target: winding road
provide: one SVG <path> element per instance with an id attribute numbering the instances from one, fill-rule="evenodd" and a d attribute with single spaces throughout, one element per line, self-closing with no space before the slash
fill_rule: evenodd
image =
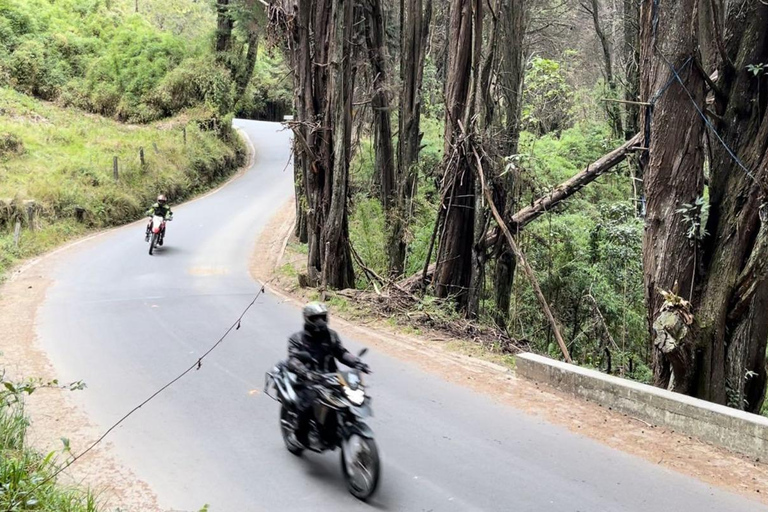
<path id="1" fill-rule="evenodd" d="M 509 407 L 494 403 L 490 398 L 423 372 L 416 365 L 373 350 L 365 357 L 375 371 L 370 380 L 375 416 L 371 422 L 383 457 L 382 484 L 371 504 L 360 503 L 346 492 L 336 452 L 295 458 L 284 449 L 278 428 L 278 405 L 261 393 L 264 372 L 286 354 L 286 337 L 300 326 L 300 310 L 269 293 L 261 296 L 242 323 L 196 372 L 183 379 L 139 411 L 110 436 L 116 455 L 153 489 L 165 510 L 197 511 L 207 502 L 212 512 L 289 511 L 538 511 L 576 512 L 749 511 L 768 510 L 759 504 L 607 447 Z M 169 225 L 166 246 L 149 258 L 141 226 L 130 225 L 78 245 L 61 258 L 53 274 L 54 281 L 39 312 L 37 328 L 40 342 L 63 381 L 83 379 L 89 388 L 73 396 L 103 430 L 199 357 L 234 321 L 260 288 L 248 272 L 255 239 L 292 193 L 289 133 L 277 124 L 235 121 L 255 146 L 255 163 L 246 173 L 213 194 L 174 208 L 175 220 Z M 350 349 L 361 348 L 355 340 L 345 340 Z"/>

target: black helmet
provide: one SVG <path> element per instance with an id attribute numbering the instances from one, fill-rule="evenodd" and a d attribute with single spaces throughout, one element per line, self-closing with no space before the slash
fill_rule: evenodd
<path id="1" fill-rule="evenodd" d="M 306 330 L 313 334 L 319 334 L 327 332 L 328 316 L 328 309 L 324 304 L 317 302 L 313 302 L 306 305 L 303 309 L 303 315 L 305 327 Z"/>
<path id="2" fill-rule="evenodd" d="M 157 198 L 157 202 L 162 205 L 166 203 L 167 201 L 167 199 L 165 195 L 164 194 L 160 194 Z"/>

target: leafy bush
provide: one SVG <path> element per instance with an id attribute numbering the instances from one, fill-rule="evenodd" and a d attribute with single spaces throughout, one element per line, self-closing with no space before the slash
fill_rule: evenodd
<path id="1" fill-rule="evenodd" d="M 58 485 L 51 477 L 58 469 L 60 453 L 53 451 L 43 456 L 29 447 L 26 438 L 29 422 L 24 413 L 24 398 L 41 387 L 61 387 L 58 382 L 43 382 L 39 380 L 29 380 L 22 382 L 16 382 L 6 378 L 5 373 L 0 369 L 0 509 L 9 512 L 19 512 L 29 510 L 40 510 L 82 512 L 96 512 L 98 509 L 95 497 L 91 492 Z M 84 386 L 81 382 L 62 387 L 74 390 Z M 61 455 L 68 455 L 68 445 L 66 441 Z"/>
<path id="2" fill-rule="evenodd" d="M 524 83 L 522 119 L 525 128 L 538 134 L 546 134 L 552 132 L 558 132 L 569 127 L 572 119 L 573 97 L 573 92 L 566 80 L 566 76 L 561 64 L 556 61 L 535 56 L 526 72 Z"/>

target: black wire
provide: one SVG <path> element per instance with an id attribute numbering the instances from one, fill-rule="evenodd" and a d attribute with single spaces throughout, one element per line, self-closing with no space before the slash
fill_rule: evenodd
<path id="1" fill-rule="evenodd" d="M 259 296 L 264 293 L 266 285 L 262 285 L 259 291 L 237 319 L 219 339 L 216 343 L 212 346 L 189 367 L 176 377 L 163 386 L 142 402 L 131 410 L 110 427 L 106 432 L 82 452 L 75 456 L 63 466 L 35 486 L 28 494 L 32 494 L 41 487 L 55 478 L 92 450 L 98 445 L 116 428 L 142 407 L 148 403 L 161 393 L 190 372 L 195 369 L 199 370 L 202 364 L 202 360 L 206 357 L 223 342 L 233 329 L 238 331 L 242 319 L 248 311 L 255 303 Z"/>

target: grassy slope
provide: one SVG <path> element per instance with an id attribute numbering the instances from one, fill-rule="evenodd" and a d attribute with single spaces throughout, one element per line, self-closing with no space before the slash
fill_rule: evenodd
<path id="1" fill-rule="evenodd" d="M 62 109 L 7 89 L 0 88 L 0 279 L 17 260 L 38 254 L 88 231 L 137 220 L 159 192 L 167 193 L 172 204 L 199 192 L 224 179 L 243 161 L 244 149 L 238 138 L 230 134 L 228 144 L 209 132 L 203 132 L 182 116 L 154 124 L 138 126 L 122 124 L 74 110 Z M 34 200 L 39 209 L 34 226 L 30 225 L 23 205 L 25 200 Z M 13 244 L 13 229 L 17 218 L 24 226 L 18 247 Z M 118 183 L 112 179 L 113 156 L 118 156 L 120 175 Z M 140 165 L 139 149 L 144 147 L 145 165 Z M 187 126 L 187 145 L 183 143 L 182 126 Z M 23 147 L 15 147 L 20 140 Z"/>

